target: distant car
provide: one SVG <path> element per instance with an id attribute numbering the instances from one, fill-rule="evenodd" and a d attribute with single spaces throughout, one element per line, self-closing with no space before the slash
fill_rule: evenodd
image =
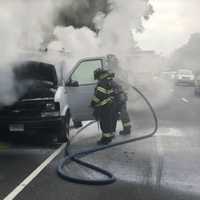
<path id="1" fill-rule="evenodd" d="M 176 75 L 176 71 L 163 71 L 165 72 L 161 72 L 160 76 L 162 76 L 160 77 L 168 80 L 172 80 L 175 79 Z"/>
<path id="2" fill-rule="evenodd" d="M 194 91 L 196 96 L 199 96 L 200 94 L 200 74 L 199 74 L 195 76 L 194 84 L 195 88 Z"/>
<path id="3" fill-rule="evenodd" d="M 194 85 L 194 75 L 192 71 L 193 70 L 185 69 L 182 69 L 178 70 L 176 75 L 175 82 L 176 85 Z"/>

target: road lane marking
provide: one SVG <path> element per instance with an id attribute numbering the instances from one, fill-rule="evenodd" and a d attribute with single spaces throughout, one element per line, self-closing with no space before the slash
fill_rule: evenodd
<path id="1" fill-rule="evenodd" d="M 187 103 L 189 103 L 189 100 L 185 99 L 187 98 L 182 98 L 181 100 Z"/>
<path id="2" fill-rule="evenodd" d="M 52 154 L 39 166 L 29 175 L 10 193 L 2 200 L 12 200 L 21 192 L 23 191 L 26 186 L 28 186 L 29 183 L 39 175 L 42 170 L 58 156 L 62 151 L 65 148 L 66 144 L 65 142 L 63 145 L 62 145 Z"/>
<path id="3" fill-rule="evenodd" d="M 157 165 L 158 165 L 156 169 L 156 185 L 160 187 L 160 186 L 162 183 L 163 170 L 164 162 L 164 149 L 162 143 L 162 138 L 160 137 L 156 137 L 156 143 L 158 155 L 158 160 Z"/>

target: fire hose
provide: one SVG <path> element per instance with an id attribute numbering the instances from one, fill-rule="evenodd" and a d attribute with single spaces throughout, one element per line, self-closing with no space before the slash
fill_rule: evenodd
<path id="1" fill-rule="evenodd" d="M 71 155 L 67 153 L 67 154 L 64 158 L 60 163 L 57 169 L 58 174 L 61 178 L 70 182 L 81 184 L 92 185 L 104 185 L 114 183 L 116 180 L 115 176 L 111 173 L 106 170 L 87 162 L 80 159 L 82 158 L 90 154 L 91 154 L 108 149 L 118 146 L 138 141 L 146 139 L 151 137 L 154 136 L 158 129 L 158 119 L 154 110 L 150 102 L 140 90 L 133 86 L 131 86 L 133 90 L 135 90 L 144 100 L 148 106 L 152 114 L 155 123 L 153 131 L 143 136 L 138 137 L 125 140 L 120 142 L 112 143 L 111 144 L 98 147 L 78 152 L 78 153 L 71 154 Z M 95 171 L 108 178 L 98 180 L 84 179 L 68 175 L 64 169 L 65 167 L 70 165 L 73 161 L 74 162 L 80 165 Z M 78 131 L 77 134 L 79 133 L 95 122 L 96 121 L 92 121 L 87 124 Z"/>

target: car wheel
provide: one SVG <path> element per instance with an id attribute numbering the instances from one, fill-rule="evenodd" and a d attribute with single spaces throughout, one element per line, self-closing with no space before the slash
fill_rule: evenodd
<path id="1" fill-rule="evenodd" d="M 67 115 L 65 117 L 62 125 L 59 132 L 58 133 L 57 138 L 58 142 L 63 142 L 61 143 L 66 142 L 69 144 L 70 143 L 69 134 L 69 128 L 70 118 L 69 114 L 65 114 Z"/>

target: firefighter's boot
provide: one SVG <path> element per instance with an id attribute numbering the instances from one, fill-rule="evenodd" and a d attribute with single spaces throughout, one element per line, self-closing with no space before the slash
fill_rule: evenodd
<path id="1" fill-rule="evenodd" d="M 130 135 L 131 133 L 131 126 L 127 126 L 126 128 L 125 126 L 123 130 L 118 133 L 121 135 Z"/>
<path id="2" fill-rule="evenodd" d="M 114 137 L 114 134 L 112 133 L 105 133 L 107 134 L 104 133 L 99 141 L 97 141 L 97 144 L 100 145 L 106 145 L 110 143 Z"/>

